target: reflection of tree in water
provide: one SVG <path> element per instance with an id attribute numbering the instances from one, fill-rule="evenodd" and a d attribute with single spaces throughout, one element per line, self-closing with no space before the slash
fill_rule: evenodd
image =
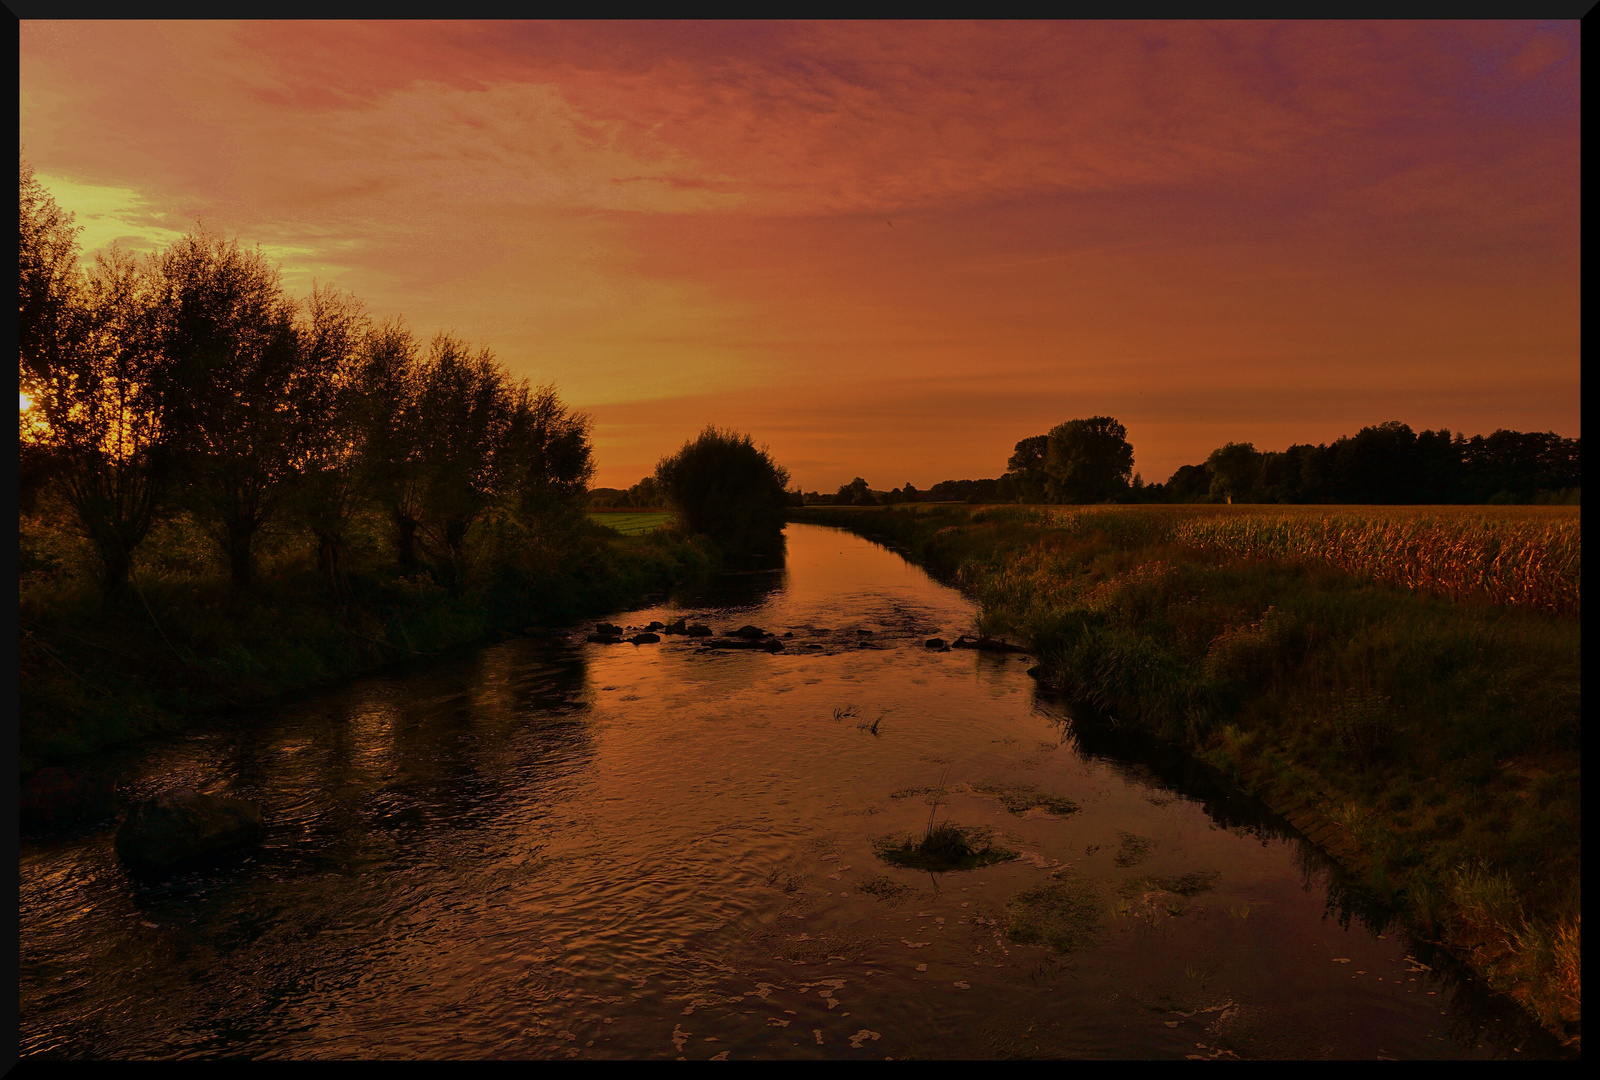
<path id="1" fill-rule="evenodd" d="M 786 554 L 786 537 L 779 535 L 766 551 L 743 557 L 729 557 L 726 562 L 730 569 L 704 580 L 683 586 L 673 592 L 672 603 L 687 608 L 739 608 L 761 606 L 774 593 L 782 590 L 787 585 Z"/>
<path id="2" fill-rule="evenodd" d="M 1104 760 L 1133 782 L 1161 786 L 1198 803 L 1220 827 L 1263 839 L 1294 839 L 1292 855 L 1306 891 L 1325 890 L 1325 914 L 1347 931 L 1353 920 L 1372 934 L 1398 933 L 1405 941 L 1407 954 L 1433 969 L 1417 977 L 1437 989 L 1442 1004 L 1446 1001 L 1451 1042 L 1466 1051 L 1481 1046 L 1504 1058 L 1546 1059 L 1575 1057 L 1510 999 L 1488 989 L 1445 949 L 1413 935 L 1402 924 L 1399 913 L 1257 799 L 1238 791 L 1186 750 L 1082 708 L 1071 708 L 1042 687 L 1036 689 L 1036 708 L 1056 720 L 1064 736 L 1086 757 Z"/>
<path id="3" fill-rule="evenodd" d="M 316 866 L 343 865 L 374 845 L 388 850 L 400 835 L 427 828 L 491 830 L 523 815 L 517 813 L 591 760 L 596 750 L 585 709 L 586 669 L 582 651 L 565 645 L 519 641 L 504 647 L 428 663 L 424 668 L 366 681 L 319 701 L 309 711 L 265 725 L 237 725 L 219 763 L 232 788 L 260 799 L 279 821 L 294 828 L 298 841 L 281 855 Z M 306 742 L 304 751 L 285 758 L 284 742 Z"/>

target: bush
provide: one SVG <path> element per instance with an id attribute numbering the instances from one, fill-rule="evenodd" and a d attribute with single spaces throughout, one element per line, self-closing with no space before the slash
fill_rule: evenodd
<path id="1" fill-rule="evenodd" d="M 656 471 L 657 484 L 688 531 L 708 536 L 724 555 L 746 555 L 770 552 L 780 541 L 787 499 L 788 471 L 775 464 L 766 448 L 757 448 L 748 435 L 708 426 L 698 437 L 686 443 L 677 454 L 661 460 Z"/>

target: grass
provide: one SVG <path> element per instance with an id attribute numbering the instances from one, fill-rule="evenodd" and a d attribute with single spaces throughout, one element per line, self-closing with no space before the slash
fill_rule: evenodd
<path id="1" fill-rule="evenodd" d="M 470 538 L 478 557 L 457 589 L 445 589 L 426 574 L 406 576 L 388 561 L 382 521 L 360 519 L 350 540 L 347 601 L 337 604 L 315 567 L 309 544 L 290 531 L 269 536 L 261 551 L 259 581 L 242 593 L 228 585 L 226 569 L 195 527 L 181 519 L 159 526 L 140 549 L 133 593 L 124 605 L 108 610 L 101 603 L 88 546 L 39 513 L 21 520 L 22 573 L 19 580 L 21 694 L 20 765 L 23 772 L 111 744 L 179 726 L 191 715 L 266 702 L 286 693 L 323 685 L 391 663 L 480 640 L 486 635 L 617 608 L 711 569 L 709 553 L 668 531 L 624 538 L 579 519 L 561 535 L 528 535 L 502 523 L 488 523 Z"/>
<path id="2" fill-rule="evenodd" d="M 1425 937 L 1442 941 L 1570 1045 L 1581 1039 L 1581 729 L 1580 520 L 1572 507 L 1264 507 L 1203 505 L 1087 508 L 925 506 L 868 513 L 808 508 L 792 518 L 843 527 L 895 546 L 978 600 L 981 632 L 1026 643 L 1044 680 L 1092 715 L 1177 743 L 1237 782 L 1306 800 L 1349 832 L 1365 879 Z"/>
<path id="3" fill-rule="evenodd" d="M 591 521 L 626 536 L 643 535 L 670 526 L 674 515 L 668 510 L 592 510 L 588 512 Z"/>
<path id="4" fill-rule="evenodd" d="M 946 770 L 937 787 L 931 790 L 929 820 L 922 836 L 880 837 L 872 843 L 878 857 L 896 866 L 932 872 L 962 871 L 1017 858 L 1017 852 L 992 844 L 993 830 L 985 828 L 964 828 L 948 822 L 936 822 L 937 811 L 945 793 Z"/>

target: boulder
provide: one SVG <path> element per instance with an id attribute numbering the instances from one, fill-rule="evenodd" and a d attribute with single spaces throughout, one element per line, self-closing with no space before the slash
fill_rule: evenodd
<path id="1" fill-rule="evenodd" d="M 652 621 L 643 629 L 647 632 L 659 631 L 665 629 L 665 624 L 658 621 Z"/>
<path id="2" fill-rule="evenodd" d="M 662 630 L 663 633 L 681 635 L 688 633 L 685 620 L 681 618 L 667 625 Z"/>
<path id="3" fill-rule="evenodd" d="M 978 648 L 978 642 L 963 635 L 949 644 L 951 648 L 960 649 Z"/>
<path id="4" fill-rule="evenodd" d="M 77 820 L 106 817 L 115 812 L 115 785 L 112 779 L 79 770 L 57 767 L 48 767 L 38 771 L 22 785 L 20 793 L 20 813 L 23 824 L 51 827 L 65 825 Z"/>
<path id="5" fill-rule="evenodd" d="M 856 631 L 858 635 L 870 635 L 874 634 L 874 631 L 869 629 L 857 629 Z"/>
<path id="6" fill-rule="evenodd" d="M 788 638 L 793 638 L 794 636 L 793 631 L 786 631 L 781 637 Z"/>
<path id="7" fill-rule="evenodd" d="M 655 633 L 647 632 L 642 632 L 627 640 L 636 645 L 655 643 L 661 642 L 661 637 Z"/>
<path id="8" fill-rule="evenodd" d="M 762 643 L 761 648 L 769 653 L 774 653 L 785 650 L 785 646 L 780 639 L 774 637 Z"/>
<path id="9" fill-rule="evenodd" d="M 729 636 L 733 636 L 745 638 L 752 640 L 759 640 L 769 635 L 768 632 L 752 625 L 747 624 L 739 629 L 727 632 Z"/>
<path id="10" fill-rule="evenodd" d="M 687 627 L 685 633 L 691 637 L 707 637 L 712 635 L 712 630 L 707 626 L 700 624 L 695 624 Z"/>
<path id="11" fill-rule="evenodd" d="M 596 626 L 596 632 L 602 635 L 615 636 L 620 636 L 623 632 L 623 628 L 614 624 L 606 623 L 602 622 Z"/>
<path id="12" fill-rule="evenodd" d="M 122 824 L 115 839 L 116 852 L 132 869 L 144 871 L 166 871 L 211 854 L 257 841 L 261 834 L 262 813 L 259 805 L 244 800 L 202 794 L 184 786 L 167 790 L 136 805 Z"/>
<path id="13" fill-rule="evenodd" d="M 946 644 L 943 639 L 935 637 L 925 640 L 925 648 L 940 650 L 945 648 Z"/>

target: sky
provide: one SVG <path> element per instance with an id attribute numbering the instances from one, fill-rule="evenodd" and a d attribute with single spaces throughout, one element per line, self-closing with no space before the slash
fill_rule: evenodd
<path id="1" fill-rule="evenodd" d="M 86 256 L 108 244 L 153 251 L 202 224 L 262 250 L 301 296 L 318 280 L 353 292 L 377 318 L 399 315 L 424 339 L 443 329 L 490 348 L 515 377 L 556 385 L 565 403 L 593 416 L 598 486 L 629 486 L 709 423 L 750 433 L 807 490 L 830 491 L 860 475 L 876 488 L 1001 475 L 1016 442 L 1069 419 L 1108 414 L 1125 424 L 1141 477 L 1157 483 L 1230 440 L 1273 451 L 1391 420 L 1476 434 L 1507 427 L 1579 436 L 1579 23 L 746 23 L 22 22 L 20 42 L 21 155 L 80 226 Z"/>

